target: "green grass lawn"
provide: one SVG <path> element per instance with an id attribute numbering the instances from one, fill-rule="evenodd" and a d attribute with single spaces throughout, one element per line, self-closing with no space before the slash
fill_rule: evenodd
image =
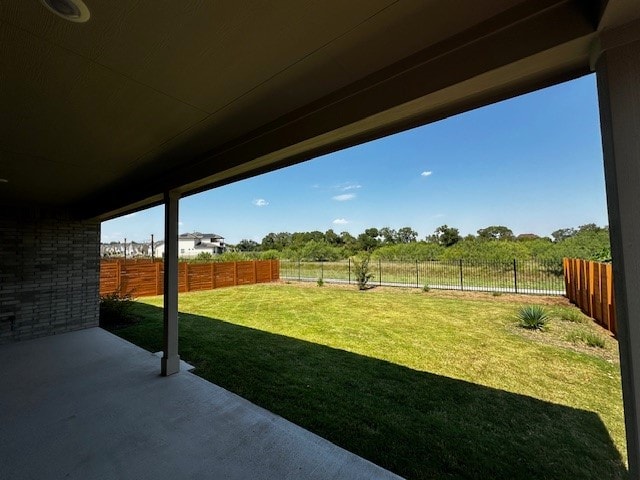
<path id="1" fill-rule="evenodd" d="M 197 367 L 195 373 L 254 402 L 406 478 L 549 479 L 626 479 L 624 427 L 616 340 L 606 337 L 604 348 L 589 347 L 579 341 L 582 331 L 605 337 L 606 333 L 590 322 L 561 320 L 562 312 L 570 310 L 555 299 L 548 307 L 554 317 L 546 332 L 530 332 L 516 326 L 515 313 L 523 302 L 545 302 L 543 298 L 411 291 L 381 288 L 360 292 L 353 287 L 267 284 L 184 294 L 180 296 L 180 356 Z M 134 314 L 141 320 L 134 325 L 116 330 L 116 334 L 152 351 L 162 350 L 162 297 L 148 297 L 134 303 Z"/>

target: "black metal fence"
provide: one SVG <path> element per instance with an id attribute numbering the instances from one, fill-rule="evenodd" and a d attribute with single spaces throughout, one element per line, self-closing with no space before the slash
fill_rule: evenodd
<path id="1" fill-rule="evenodd" d="M 449 260 L 427 261 L 397 261 L 371 260 L 369 270 L 373 275 L 370 285 L 440 289 L 547 295 L 565 295 L 562 262 L 533 260 L 514 260 L 507 261 Z M 335 262 L 312 262 L 293 260 L 280 260 L 280 278 L 285 280 L 316 281 L 320 279 L 328 283 L 356 283 L 354 263 L 349 259 Z"/>

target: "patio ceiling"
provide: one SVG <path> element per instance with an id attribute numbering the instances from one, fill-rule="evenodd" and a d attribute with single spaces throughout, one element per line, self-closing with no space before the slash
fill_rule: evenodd
<path id="1" fill-rule="evenodd" d="M 87 23 L 71 23 L 52 14 L 38 1 L 11 0 L 0 2 L 0 180 L 0 205 L 41 205 L 70 207 L 83 217 L 107 218 L 162 202 L 162 192 L 171 189 L 185 195 L 302 161 L 309 158 L 588 73 L 595 31 L 625 22 L 636 9 L 635 0 L 588 1 L 568 0 L 415 0 L 359 0 L 218 2 L 137 0 L 84 0 L 92 14 Z"/>

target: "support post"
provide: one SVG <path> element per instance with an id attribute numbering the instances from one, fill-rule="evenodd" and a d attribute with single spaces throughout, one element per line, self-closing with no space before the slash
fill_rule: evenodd
<path id="1" fill-rule="evenodd" d="M 602 34 L 600 57 L 595 61 L 597 77 L 607 196 L 611 241 L 617 322 L 617 333 L 619 344 L 629 470 L 629 478 L 640 478 L 640 294 L 640 222 L 638 216 L 640 209 L 640 195 L 638 191 L 640 180 L 640 91 L 640 19 L 630 24 Z"/>
<path id="2" fill-rule="evenodd" d="M 174 191 L 164 193 L 165 213 L 165 250 L 164 273 L 164 298 L 163 321 L 163 356 L 161 360 L 161 375 L 166 376 L 178 373 L 180 368 L 180 358 L 178 354 L 178 205 L 180 195 Z"/>

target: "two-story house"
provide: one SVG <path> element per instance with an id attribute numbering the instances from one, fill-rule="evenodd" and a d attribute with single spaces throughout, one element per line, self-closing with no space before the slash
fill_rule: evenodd
<path id="1" fill-rule="evenodd" d="M 211 233 L 206 233 L 195 232 L 191 233 L 186 233 L 179 235 L 179 239 L 178 253 L 179 257 L 192 258 L 197 256 L 201 253 L 206 252 L 215 255 L 223 253 L 226 249 L 224 237 Z M 164 242 L 158 242 L 155 247 L 155 256 L 161 258 L 164 254 Z"/>

